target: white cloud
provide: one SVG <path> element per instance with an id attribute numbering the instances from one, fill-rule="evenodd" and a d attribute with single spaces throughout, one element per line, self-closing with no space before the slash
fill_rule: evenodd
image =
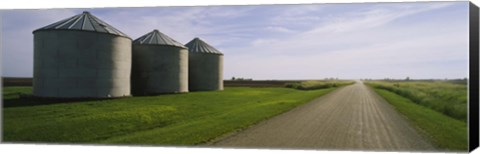
<path id="1" fill-rule="evenodd" d="M 241 49 L 233 50 L 240 53 L 244 52 L 245 59 L 249 59 L 247 63 L 233 67 L 232 72 L 241 72 L 242 76 L 260 79 L 271 79 L 273 75 L 288 79 L 302 79 L 332 77 L 351 78 L 375 77 L 380 78 L 391 76 L 401 78 L 407 76 L 421 78 L 466 77 L 468 65 L 468 29 L 467 16 L 462 16 L 455 21 L 450 21 L 446 23 L 425 19 L 400 25 L 390 24 L 398 19 L 404 18 L 425 12 L 446 7 L 446 4 L 434 4 L 426 7 L 406 7 L 402 6 L 394 9 L 373 8 L 364 10 L 363 12 L 347 13 L 329 21 L 320 23 L 316 28 L 287 37 L 271 39 L 267 38 L 260 38 L 252 41 L 253 47 L 248 47 Z M 232 60 L 234 64 L 241 62 Z"/>
<path id="2" fill-rule="evenodd" d="M 292 33 L 296 31 L 294 31 L 284 27 L 278 26 L 269 26 L 265 28 L 265 30 L 274 32 L 287 33 Z"/>
<path id="3" fill-rule="evenodd" d="M 344 33 L 352 31 L 356 31 L 364 29 L 373 28 L 384 25 L 399 18 L 424 12 L 449 6 L 452 3 L 439 3 L 421 7 L 415 7 L 411 5 L 407 4 L 404 5 L 400 4 L 396 7 L 387 9 L 383 7 L 375 8 L 361 12 L 354 12 L 345 14 L 344 17 L 337 17 L 325 23 L 324 25 L 314 29 L 309 32 L 316 33 L 335 33 L 342 32 Z"/>
<path id="4" fill-rule="evenodd" d="M 256 46 L 264 46 L 274 42 L 278 40 L 272 39 L 257 39 L 251 43 L 253 44 L 251 45 Z"/>
<path id="5" fill-rule="evenodd" d="M 328 6 L 328 4 L 321 5 L 315 4 L 317 5 L 294 5 L 284 6 L 287 8 L 282 8 L 281 12 L 275 16 L 271 18 L 272 24 L 276 25 L 291 24 L 297 24 L 306 25 L 321 21 L 321 19 L 327 17 L 322 14 L 321 15 L 323 8 L 324 8 Z"/>
<path id="6" fill-rule="evenodd" d="M 230 39 L 226 38 L 220 38 L 209 36 L 209 34 L 221 32 L 228 35 L 234 34 L 234 30 L 239 31 L 241 27 L 233 25 L 219 25 L 213 22 L 228 19 L 233 19 L 244 16 L 252 7 L 241 8 L 243 7 L 171 7 L 164 7 L 155 9 L 149 8 L 147 12 L 141 8 L 133 11 L 132 10 L 114 11 L 101 17 L 119 29 L 130 35 L 134 39 L 154 29 L 156 29 L 170 36 L 180 42 L 185 43 L 198 36 L 205 37 L 206 40 L 210 40 L 212 44 L 220 44 Z M 129 18 L 128 22 L 124 20 Z"/>

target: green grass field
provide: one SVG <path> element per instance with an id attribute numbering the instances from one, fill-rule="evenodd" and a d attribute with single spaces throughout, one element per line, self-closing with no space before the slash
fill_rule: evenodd
<path id="1" fill-rule="evenodd" d="M 208 142 L 222 135 L 240 130 L 265 119 L 279 114 L 334 90 L 333 88 L 305 91 L 287 88 L 249 88 L 245 87 L 233 88 L 226 87 L 224 91 L 206 92 L 193 92 L 185 94 L 175 94 L 145 97 L 133 97 L 118 99 L 90 101 L 61 104 L 3 108 L 3 141 L 8 142 L 76 143 L 132 144 L 153 145 L 194 145 Z M 7 87 L 2 90 L 6 99 L 17 99 L 9 93 L 31 93 L 31 88 Z"/>
<path id="2" fill-rule="evenodd" d="M 442 112 L 444 110 L 438 110 L 433 103 L 442 103 L 437 106 L 447 106 L 449 102 L 451 106 L 457 106 L 461 104 L 466 106 L 466 100 L 463 99 L 467 96 L 466 89 L 462 90 L 463 85 L 461 84 L 456 85 L 452 83 L 444 82 L 408 82 L 394 83 L 374 81 L 375 82 L 370 81 L 366 83 L 375 89 L 374 90 L 391 104 L 401 113 L 407 117 L 421 133 L 427 136 L 440 148 L 448 150 L 467 150 L 468 146 L 468 135 L 466 122 L 461 118 L 455 118 Z M 423 102 L 414 102 L 418 99 L 425 101 Z M 415 100 L 407 96 L 416 96 Z M 394 85 L 392 84 L 400 84 L 400 86 Z M 461 102 L 458 100 L 464 100 L 465 102 Z M 408 93 L 410 95 L 405 95 L 404 93 Z M 444 99 L 444 103 L 440 101 Z M 382 86 L 389 86 L 386 88 Z M 465 112 L 467 112 L 465 107 Z"/>
<path id="3" fill-rule="evenodd" d="M 382 89 L 390 91 L 407 98 L 411 100 L 415 103 L 437 111 L 456 119 L 461 120 L 466 122 L 467 118 L 467 86 L 466 82 L 462 82 L 444 81 L 435 80 L 433 81 L 373 81 L 366 82 L 366 84 L 376 88 Z"/>

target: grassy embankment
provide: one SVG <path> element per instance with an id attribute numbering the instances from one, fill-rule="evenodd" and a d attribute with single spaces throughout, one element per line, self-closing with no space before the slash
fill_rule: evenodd
<path id="1" fill-rule="evenodd" d="M 284 87 L 291 88 L 302 90 L 308 90 L 321 89 L 325 88 L 338 87 L 348 85 L 355 83 L 354 81 L 340 80 L 313 80 L 309 81 L 297 82 L 286 83 Z"/>
<path id="2" fill-rule="evenodd" d="M 260 121 L 279 114 L 327 93 L 336 88 L 331 88 L 316 90 L 304 91 L 286 88 L 227 88 L 223 91 L 203 92 L 195 92 L 184 94 L 174 94 L 145 97 L 134 97 L 118 99 L 90 101 L 71 103 L 22 107 L 3 108 L 3 141 L 10 142 L 36 142 L 59 143 L 93 143 L 116 144 L 129 144 L 194 145 L 208 142 L 224 134 L 230 133 L 247 127 Z M 17 93 L 18 87 L 6 87 L 3 94 Z M 27 90 L 20 88 L 23 93 L 31 93 L 31 88 Z M 8 95 L 6 99 L 14 100 L 19 98 Z"/>
<path id="3" fill-rule="evenodd" d="M 468 146 L 468 137 L 466 120 L 467 118 L 467 88 L 465 83 L 454 83 L 442 81 L 395 81 L 369 81 L 365 83 L 374 88 L 374 90 L 384 98 L 391 104 L 401 113 L 407 117 L 411 122 L 415 124 L 420 131 L 427 136 L 440 148 L 454 150 L 467 150 Z"/>

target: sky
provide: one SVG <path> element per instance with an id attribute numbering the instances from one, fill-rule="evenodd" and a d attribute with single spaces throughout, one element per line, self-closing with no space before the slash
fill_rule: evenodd
<path id="1" fill-rule="evenodd" d="M 197 36 L 224 53 L 224 78 L 239 77 L 261 80 L 274 79 L 321 79 L 333 77 L 344 79 L 377 78 L 395 78 L 428 79 L 461 78 L 468 77 L 468 2 L 419 2 L 415 3 L 362 3 L 340 4 L 290 5 L 203 6 L 193 7 L 149 7 L 127 8 L 73 9 L 12 10 L 1 10 L 1 28 L 2 76 L 15 77 L 33 77 L 33 35 L 31 31 L 83 12 L 85 10 L 135 39 L 155 29 L 184 44 Z"/>

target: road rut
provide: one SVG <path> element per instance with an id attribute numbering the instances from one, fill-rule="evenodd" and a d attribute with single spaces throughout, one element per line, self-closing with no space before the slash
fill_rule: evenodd
<path id="1" fill-rule="evenodd" d="M 329 149 L 352 150 L 395 151 L 435 151 L 434 146 L 418 133 L 408 122 L 406 118 L 401 115 L 387 102 L 359 81 L 353 85 L 348 86 L 338 89 L 307 104 L 296 108 L 273 118 L 260 123 L 236 134 L 227 137 L 211 145 L 217 147 L 269 148 L 294 149 Z"/>

